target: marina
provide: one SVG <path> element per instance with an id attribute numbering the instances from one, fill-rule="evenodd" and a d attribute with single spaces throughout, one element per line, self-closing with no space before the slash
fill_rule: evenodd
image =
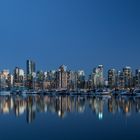
<path id="1" fill-rule="evenodd" d="M 140 65 L 139 61 L 140 51 L 140 0 L 1 0 L 0 3 L 0 140 L 139 140 L 140 136 Z"/>
<path id="2" fill-rule="evenodd" d="M 6 96 L 9 95 L 53 95 L 51 96 L 60 95 L 65 95 L 63 96 L 67 95 L 71 96 L 71 95 L 73 96 L 82 95 L 89 96 L 87 95 L 96 96 L 140 96 L 140 89 L 136 88 L 137 89 L 122 89 L 120 90 L 116 89 L 118 90 L 114 89 L 116 90 L 112 89 L 114 90 L 108 89 L 102 89 L 86 90 L 78 90 L 74 91 L 73 89 L 73 91 L 65 90 L 49 90 L 51 91 L 47 90 L 48 91 L 44 90 L 22 90 L 24 89 L 20 90 L 19 89 L 17 90 L 10 90 L 0 91 L 0 95 Z"/>

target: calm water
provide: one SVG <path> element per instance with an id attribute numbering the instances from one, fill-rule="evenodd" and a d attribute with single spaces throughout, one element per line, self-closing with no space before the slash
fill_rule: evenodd
<path id="1" fill-rule="evenodd" d="M 7 96 L 9 97 L 0 96 L 0 139 L 34 139 L 51 140 L 55 139 L 60 140 L 68 139 L 69 140 L 76 139 L 82 140 L 89 139 L 87 140 L 99 139 L 122 139 L 124 138 L 128 140 L 131 139 L 139 139 L 140 135 L 140 98 L 112 97 L 99 97 L 75 96 L 30 96 L 26 97 L 14 96 Z"/>

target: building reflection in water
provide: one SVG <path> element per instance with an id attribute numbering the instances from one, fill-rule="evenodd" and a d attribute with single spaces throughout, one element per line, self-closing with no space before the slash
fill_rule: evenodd
<path id="1" fill-rule="evenodd" d="M 29 96 L 25 97 L 17 96 L 0 96 L 0 113 L 3 114 L 10 114 L 14 113 L 17 117 L 19 117 L 24 114 L 26 114 L 26 117 L 27 123 L 31 123 L 35 118 L 37 113 L 41 112 L 52 113 L 57 115 L 57 116 L 62 118 L 66 117 L 69 113 L 83 113 L 88 109 L 95 114 L 96 114 L 99 119 L 103 119 L 105 109 L 107 109 L 109 114 L 110 113 L 115 114 L 119 112 L 127 116 L 129 116 L 133 113 L 139 113 L 140 111 L 140 98 L 136 97 L 135 98 L 121 97 L 99 97 L 79 96 L 41 96 L 38 95 L 34 96 Z"/>

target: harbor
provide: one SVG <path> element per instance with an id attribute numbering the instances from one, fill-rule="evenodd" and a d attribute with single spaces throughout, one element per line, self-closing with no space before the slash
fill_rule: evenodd
<path id="1" fill-rule="evenodd" d="M 73 91 L 65 90 L 30 90 L 18 89 L 6 90 L 0 91 L 0 96 L 17 95 L 48 95 L 53 96 L 58 95 L 62 95 L 66 96 L 64 95 L 75 96 L 79 95 L 88 96 L 140 96 L 140 89 L 138 88 L 134 89 L 122 89 L 120 90 L 116 89 L 110 90 L 112 89 L 102 89 L 86 90 L 75 90 L 77 91 L 71 90 Z"/>

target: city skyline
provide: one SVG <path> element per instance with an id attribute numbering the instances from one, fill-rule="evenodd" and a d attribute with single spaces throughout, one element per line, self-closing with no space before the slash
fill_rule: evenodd
<path id="1" fill-rule="evenodd" d="M 0 0 L 0 93 L 0 139 L 9 140 L 9 139 L 38 140 L 42 139 L 55 140 L 70 140 L 74 139 L 85 140 L 119 139 L 136 140 L 140 137 L 140 65 L 139 59 L 140 53 L 140 0 Z"/>
<path id="2" fill-rule="evenodd" d="M 13 66 L 19 66 L 24 68 L 24 60 L 28 59 L 32 59 L 38 63 L 38 68 L 43 70 L 50 69 L 54 69 L 60 65 L 63 64 L 69 65 L 69 67 L 76 70 L 79 69 L 84 69 L 89 72 L 89 68 L 93 67 L 93 65 L 103 64 L 108 69 L 110 66 L 118 69 L 129 64 L 135 69 L 140 64 L 138 63 L 140 48 L 140 11 L 139 6 L 140 2 L 136 0 L 131 1 L 121 0 L 114 1 L 110 0 L 105 1 L 91 0 L 74 0 L 68 1 L 60 0 L 59 2 L 56 0 L 51 1 L 47 0 L 42 0 L 40 3 L 36 0 L 26 1 L 18 1 L 16 0 L 12 1 L 8 0 L 0 2 L 0 16 L 1 20 L 0 27 L 0 46 L 2 53 L 0 57 L 0 67 L 13 69 Z"/>
<path id="3" fill-rule="evenodd" d="M 11 69 L 7 67 L 8 68 L 2 67 L 0 67 L 0 71 L 7 70 L 12 73 L 13 73 L 14 69 L 17 68 L 23 69 L 25 72 L 26 73 L 30 73 L 32 72 L 28 72 L 27 69 L 28 65 L 27 67 L 27 62 L 29 61 L 33 62 L 35 66 L 34 66 L 33 70 L 34 68 L 33 72 L 41 71 L 45 72 L 50 71 L 54 71 L 58 70 L 60 66 L 64 66 L 67 67 L 65 68 L 69 70 L 76 71 L 83 70 L 85 73 L 87 75 L 91 73 L 91 71 L 95 70 L 93 69 L 96 68 L 98 66 L 103 66 L 104 70 L 104 77 L 108 72 L 108 70 L 115 69 L 116 71 L 120 71 L 124 69 L 122 68 L 129 67 L 131 68 L 133 73 L 135 73 L 135 70 L 140 69 L 140 65 L 135 66 L 137 67 L 133 67 L 130 65 L 124 65 L 121 67 L 120 65 L 120 68 L 108 66 L 108 68 L 104 65 L 102 63 L 95 65 L 95 64 L 91 66 L 93 67 L 89 68 L 73 69 L 68 65 L 67 65 L 60 63 L 62 64 L 57 64 L 57 67 L 53 67 L 53 69 L 47 69 L 47 64 L 46 67 L 45 65 L 46 69 L 39 69 L 38 66 L 39 64 L 35 61 L 32 59 L 26 59 L 26 62 L 24 59 L 24 65 L 22 64 L 23 67 L 20 66 L 22 65 L 15 65 L 14 67 L 14 64 L 12 69 Z M 32 71 L 31 69 L 30 71 Z"/>
<path id="4" fill-rule="evenodd" d="M 108 69 L 106 74 L 103 65 L 98 65 L 92 69 L 92 71 L 88 74 L 87 75 L 83 69 L 75 71 L 64 65 L 59 66 L 58 68 L 54 70 L 46 71 L 38 70 L 36 67 L 36 62 L 32 60 L 26 60 L 26 70 L 25 70 L 20 67 L 15 67 L 13 71 L 11 72 L 8 70 L 2 70 L 0 73 L 0 90 L 11 90 L 12 93 L 12 89 L 16 88 L 16 92 L 18 88 L 22 91 L 24 87 L 26 89 L 30 91 L 30 90 L 39 91 L 48 91 L 55 90 L 64 91 L 62 90 L 69 91 L 77 91 L 83 89 L 87 90 L 86 91 L 90 90 L 107 88 L 114 89 L 129 89 L 136 88 L 140 87 L 140 69 L 135 69 L 133 72 L 133 70 L 130 66 L 126 66 L 119 70 L 114 69 L 116 68 Z"/>

